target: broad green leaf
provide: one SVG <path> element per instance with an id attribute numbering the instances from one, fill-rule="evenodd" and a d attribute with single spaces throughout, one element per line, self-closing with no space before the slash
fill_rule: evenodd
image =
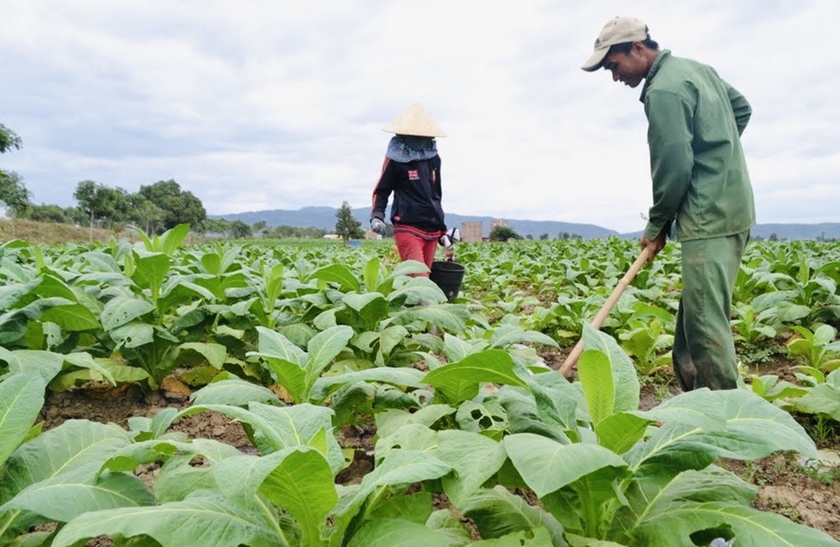
<path id="1" fill-rule="evenodd" d="M 584 350 L 597 349 L 608 355 L 611 363 L 613 380 L 615 387 L 615 398 L 614 411 L 618 412 L 623 411 L 638 410 L 640 398 L 640 385 L 635 365 L 612 337 L 605 333 L 600 332 L 585 321 L 583 328 Z"/>
<path id="2" fill-rule="evenodd" d="M 151 303 L 134 297 L 126 296 L 117 296 L 106 303 L 100 317 L 103 329 L 110 331 L 127 324 L 151 312 L 156 308 Z"/>
<path id="3" fill-rule="evenodd" d="M 722 502 L 690 503 L 683 502 L 652 514 L 640 527 L 635 530 L 636 540 L 648 547 L 694 547 L 689 534 L 704 530 L 719 528 L 724 524 L 732 528 L 737 547 L 837 547 L 837 541 L 821 531 L 794 523 L 787 517 L 770 512 L 759 511 L 748 506 L 730 504 Z"/>
<path id="4" fill-rule="evenodd" d="M 521 433 L 526 432 L 535 433 L 562 443 L 570 442 L 564 431 L 569 426 L 564 426 L 562 420 L 567 419 L 569 424 L 575 423 L 572 417 L 563 414 L 573 414 L 574 406 L 568 404 L 565 394 L 545 389 L 537 384 L 537 389 L 532 394 L 505 387 L 499 390 L 497 397 L 507 413 L 510 431 L 514 433 Z M 562 409 L 563 405 L 568 405 L 569 409 Z M 581 399 L 580 407 L 585 407 Z M 528 380 L 533 384 L 533 378 Z"/>
<path id="5" fill-rule="evenodd" d="M 414 388 L 420 388 L 428 385 L 423 382 L 424 373 L 416 369 L 379 367 L 333 376 L 323 376 L 316 380 L 310 395 L 312 401 L 322 401 L 342 385 L 353 384 L 360 382 L 372 382 L 387 383 L 398 386 L 404 386 Z"/>
<path id="6" fill-rule="evenodd" d="M 239 379 L 228 379 L 210 383 L 193 393 L 191 397 L 192 402 L 199 405 L 210 404 L 217 404 L 237 406 L 246 406 L 251 402 L 279 402 L 278 398 L 269 388 Z"/>
<path id="7" fill-rule="evenodd" d="M 465 306 L 452 304 L 442 304 L 444 305 L 420 306 L 415 306 L 396 313 L 391 316 L 391 324 L 398 325 L 408 325 L 416 321 L 422 321 L 436 326 L 445 332 L 459 333 L 464 331 L 470 316 Z M 446 299 L 441 290 L 435 286 L 430 289 L 437 292 L 436 296 Z M 430 301 L 432 296 L 426 295 Z"/>
<path id="8" fill-rule="evenodd" d="M 111 337 L 127 348 L 137 348 L 154 342 L 154 337 L 155 329 L 153 325 L 140 321 L 136 321 L 113 329 L 110 333 Z"/>
<path id="9" fill-rule="evenodd" d="M 598 445 L 582 444 L 563 445 L 545 437 L 529 433 L 520 433 L 507 436 L 504 440 L 504 447 L 517 470 L 528 485 L 540 498 L 574 482 L 584 476 L 607 467 L 613 468 L 617 471 L 627 467 L 626 462 L 613 452 Z"/>
<path id="10" fill-rule="evenodd" d="M 186 223 L 182 223 L 177 225 L 160 235 L 161 248 L 153 250 L 164 252 L 167 256 L 172 257 L 179 246 L 187 236 L 189 232 L 190 225 Z"/>
<path id="11" fill-rule="evenodd" d="M 45 384 L 41 376 L 33 372 L 22 372 L 13 375 L 0 382 L 0 469 L 12 453 L 27 436 L 39 413 L 44 403 L 44 394 Z"/>
<path id="12" fill-rule="evenodd" d="M 145 431 L 151 434 L 151 438 L 155 439 L 163 436 L 169 428 L 177 415 L 177 409 L 172 407 L 167 407 L 157 412 L 151 419 L 143 417 L 139 417 L 129 418 L 129 424 L 133 430 L 137 430 L 138 428 L 132 426 L 132 419 L 144 419 L 149 421 Z"/>
<path id="13" fill-rule="evenodd" d="M 480 488 L 483 484 L 497 473 L 507 458 L 507 454 L 501 443 L 495 441 L 481 434 L 455 430 L 442 430 L 437 435 L 437 441 L 438 445 L 435 454 L 439 459 L 453 467 L 455 473 L 442 478 L 445 492 L 454 505 L 459 507 L 466 499 Z"/>
<path id="14" fill-rule="evenodd" d="M 436 530 L 446 535 L 450 544 L 455 545 L 466 545 L 471 541 L 472 535 L 469 529 L 461 521 L 461 517 L 457 515 L 451 510 L 445 509 L 441 509 L 432 512 L 425 524 L 429 529 Z"/>
<path id="15" fill-rule="evenodd" d="M 497 398 L 489 398 L 479 402 L 473 400 L 460 403 L 455 418 L 460 430 L 467 432 L 480 433 L 484 436 L 498 441 L 508 429 L 507 413 L 505 409 Z"/>
<path id="16" fill-rule="evenodd" d="M 302 529 L 302 545 L 316 545 L 320 530 L 325 523 L 326 516 L 338 500 L 331 470 L 327 461 L 321 453 L 308 447 L 295 447 L 282 450 L 262 457 L 240 456 L 226 459 L 213 466 L 216 481 L 226 498 L 244 506 L 253 502 L 258 492 L 263 494 L 278 508 L 289 513 Z"/>
<path id="17" fill-rule="evenodd" d="M 140 382 L 150 377 L 145 370 L 135 366 L 130 366 L 114 360 L 97 358 L 92 360 L 109 374 L 106 376 L 99 373 L 97 369 L 86 368 L 84 369 L 62 374 L 48 385 L 50 390 L 57 391 L 64 391 L 89 381 L 101 381 L 107 378 L 111 378 L 115 384 Z"/>
<path id="18" fill-rule="evenodd" d="M 37 372 L 42 378 L 45 384 L 49 383 L 61 370 L 65 358 L 64 355 L 48 351 L 38 350 L 18 350 L 10 351 L 0 346 L 0 361 L 5 361 L 8 365 L 10 373 L 26 373 Z"/>
<path id="19" fill-rule="evenodd" d="M 710 395 L 711 391 L 707 388 L 703 388 L 684 393 L 666 400 L 657 406 L 647 411 L 636 411 L 631 413 L 650 421 L 668 423 L 673 422 L 696 426 L 708 431 L 723 431 L 727 426 L 727 419 L 726 408 L 721 405 L 718 397 Z"/>
<path id="20" fill-rule="evenodd" d="M 211 274 L 218 275 L 222 273 L 221 266 L 222 259 L 220 255 L 216 253 L 204 253 L 199 260 L 199 261 L 205 271 Z"/>
<path id="21" fill-rule="evenodd" d="M 8 547 L 50 547 L 52 535 L 56 532 L 32 532 L 30 533 L 22 534 L 9 544 Z"/>
<path id="22" fill-rule="evenodd" d="M 727 421 L 727 428 L 719 434 L 711 430 L 702 439 L 719 447 L 719 456 L 723 458 L 742 459 L 760 459 L 778 451 L 795 451 L 804 456 L 811 457 L 816 454 L 816 447 L 806 432 L 789 413 L 745 390 L 723 390 L 708 392 L 717 399 Z"/>
<path id="23" fill-rule="evenodd" d="M 340 500 L 335 513 L 338 517 L 350 514 L 377 488 L 386 487 L 406 486 L 411 484 L 440 478 L 449 473 L 452 468 L 437 458 L 425 453 L 405 450 L 393 450 L 386 458 L 382 460 L 372 472 L 365 475 L 358 488 L 350 495 Z"/>
<path id="24" fill-rule="evenodd" d="M 380 518 L 365 522 L 362 526 L 354 535 L 346 546 L 351 547 L 446 547 L 450 545 L 445 535 L 440 532 L 428 528 L 424 525 L 402 519 L 384 519 Z"/>
<path id="25" fill-rule="evenodd" d="M 360 287 L 359 279 L 355 275 L 349 268 L 341 264 L 334 264 L 318 269 L 307 277 L 307 282 L 311 279 L 316 279 L 333 283 L 338 283 L 342 291 L 349 292 L 358 292 Z"/>
<path id="26" fill-rule="evenodd" d="M 814 414 L 822 414 L 830 416 L 836 421 L 840 421 L 840 389 L 830 384 L 827 383 L 818 385 L 813 388 L 796 402 L 795 407 L 797 410 Z"/>
<path id="27" fill-rule="evenodd" d="M 380 269 L 381 261 L 379 257 L 373 257 L 366 263 L 364 268 L 363 277 L 365 288 L 368 292 L 372 292 L 376 291 L 380 278 Z"/>
<path id="28" fill-rule="evenodd" d="M 136 269 L 132 277 L 141 287 L 152 289 L 153 295 L 157 293 L 165 280 L 172 264 L 170 257 L 165 254 L 155 252 L 151 253 L 140 250 L 134 250 Z"/>
<path id="29" fill-rule="evenodd" d="M 309 396 L 307 392 L 306 372 L 303 368 L 308 355 L 282 335 L 264 327 L 257 327 L 259 334 L 259 352 L 248 352 L 247 356 L 256 356 L 265 359 L 267 367 L 276 381 L 286 389 L 296 403 L 305 402 Z"/>
<path id="30" fill-rule="evenodd" d="M 437 437 L 437 432 L 424 425 L 413 423 L 409 423 L 387 436 L 382 436 L 376 441 L 375 450 L 375 456 L 378 461 L 386 457 L 392 449 L 402 449 L 420 452 L 425 452 L 434 453 L 437 447 L 438 442 Z"/>
<path id="31" fill-rule="evenodd" d="M 181 351 L 190 350 L 202 355 L 210 365 L 217 369 L 221 369 L 224 365 L 227 355 L 227 350 L 225 346 L 217 343 L 187 342 L 178 346 Z"/>
<path id="32" fill-rule="evenodd" d="M 257 326 L 258 336 L 258 345 L 259 351 L 256 355 L 267 357 L 275 357 L 296 364 L 301 367 L 306 363 L 306 352 L 294 344 L 287 338 L 281 334 L 265 327 Z M 248 355 L 254 355 L 254 352 L 249 352 Z"/>
<path id="33" fill-rule="evenodd" d="M 445 416 L 455 413 L 456 409 L 448 405 L 436 404 L 431 404 L 415 412 L 408 412 L 400 410 L 390 410 L 381 412 L 376 415 L 377 434 L 381 437 L 386 437 L 391 435 L 403 427 L 409 424 L 419 424 L 429 427 Z"/>
<path id="34" fill-rule="evenodd" d="M 455 403 L 474 398 L 478 393 L 480 383 L 490 382 L 519 387 L 527 387 L 527 383 L 517 376 L 514 370 L 514 362 L 510 355 L 504 350 L 493 349 L 470 355 L 458 362 L 447 364 L 426 374 L 424 381 L 437 389 L 451 402 Z"/>
<path id="35" fill-rule="evenodd" d="M 113 425 L 105 425 L 83 420 L 68 420 L 59 426 L 43 433 L 22 445 L 7 459 L 7 465 L 3 479 L 0 483 L 0 500 L 7 501 L 11 499 L 27 487 L 72 471 L 78 468 L 101 465 L 116 452 L 130 443 L 129 435 L 123 430 Z M 0 512 L 0 530 L 18 530 L 29 525 L 26 512 L 16 509 Z"/>
<path id="36" fill-rule="evenodd" d="M 322 371 L 329 366 L 332 361 L 347 345 L 349 341 L 355 333 L 351 327 L 344 325 L 340 325 L 328 329 L 315 335 L 308 343 L 308 359 L 305 367 L 309 378 L 312 383 L 316 380 Z"/>
<path id="37" fill-rule="evenodd" d="M 73 366 L 94 371 L 98 373 L 103 378 L 113 385 L 116 385 L 116 382 L 108 368 L 93 358 L 89 353 L 83 352 L 74 352 L 65 355 L 65 361 Z"/>
<path id="38" fill-rule="evenodd" d="M 0 508 L 0 513 L 10 510 L 21 510 L 40 515 L 51 521 L 66 522 L 79 515 L 86 512 L 132 506 L 146 506 L 155 504 L 153 495 L 138 477 L 127 473 L 105 473 L 97 478 L 96 473 L 100 466 L 95 463 L 65 472 L 29 486 Z"/>
<path id="39" fill-rule="evenodd" d="M 613 414 L 615 406 L 615 386 L 613 381 L 612 368 L 609 358 L 605 353 L 595 350 L 586 350 L 581 354 L 578 366 L 578 374 L 587 402 L 587 406 L 592 422 L 596 426 L 603 420 Z"/>
<path id="40" fill-rule="evenodd" d="M 494 330 L 490 340 L 491 347 L 496 348 L 506 348 L 513 344 L 529 342 L 544 345 L 551 347 L 558 347 L 557 342 L 552 338 L 538 331 L 526 331 L 519 327 L 511 325 L 501 325 Z"/>
<path id="41" fill-rule="evenodd" d="M 40 277 L 24 284 L 6 283 L 0 287 L 0 310 L 8 310 L 13 309 L 24 296 L 28 294 L 33 293 L 35 288 L 43 281 Z"/>
<path id="42" fill-rule="evenodd" d="M 125 508 L 93 512 L 82 514 L 62 528 L 54 539 L 52 547 L 71 547 L 84 540 L 102 535 L 131 537 L 143 534 L 150 536 L 162 545 L 180 546 L 227 547 L 242 545 L 253 547 L 284 547 L 289 545 L 285 538 L 268 528 L 266 521 L 258 514 L 243 510 L 219 496 L 206 492 L 197 492 L 181 502 L 174 502 L 151 507 Z"/>
<path id="43" fill-rule="evenodd" d="M 449 362 L 455 362 L 460 361 L 467 357 L 468 355 L 477 351 L 485 349 L 489 344 L 486 343 L 482 346 L 474 345 L 462 339 L 448 333 L 444 333 L 444 352 Z"/>
<path id="44" fill-rule="evenodd" d="M 558 426 L 563 429 L 576 429 L 579 410 L 582 413 L 586 411 L 585 397 L 579 385 L 570 383 L 559 373 L 542 373 L 528 378 L 529 385 L 531 390 L 538 415 L 547 426 Z M 582 415 L 579 419 L 586 419 Z M 526 403 L 530 406 L 530 402 Z"/>
<path id="45" fill-rule="evenodd" d="M 642 438 L 645 433 L 650 421 L 630 413 L 621 412 L 610 415 L 594 426 L 600 445 L 618 454 L 623 454 Z"/>
<path id="46" fill-rule="evenodd" d="M 281 359 L 254 354 L 265 357 L 267 367 L 278 384 L 286 389 L 294 402 L 298 404 L 306 402 L 310 399 L 310 395 L 307 390 L 306 371 L 300 365 Z"/>
<path id="47" fill-rule="evenodd" d="M 545 528 L 541 527 L 528 531 L 514 532 L 496 539 L 483 540 L 470 544 L 470 547 L 553 547 L 559 544 L 551 538 L 550 532 Z"/>
<path id="48" fill-rule="evenodd" d="M 434 499 L 431 492 L 421 491 L 401 496 L 392 496 L 382 500 L 375 507 L 369 514 L 370 519 L 403 519 L 420 524 L 426 524 L 432 515 Z"/>
<path id="49" fill-rule="evenodd" d="M 549 513 L 542 508 L 529 505 L 525 499 L 510 492 L 502 486 L 498 485 L 491 490 L 484 489 L 477 492 L 473 495 L 463 504 L 459 508 L 464 515 L 474 521 L 478 528 L 482 538 L 499 538 L 522 531 L 526 532 L 543 527 L 549 530 L 554 546 L 561 547 L 568 546 L 563 537 L 563 529 L 559 522 Z"/>
<path id="50" fill-rule="evenodd" d="M 405 327 L 399 326 L 391 326 L 382 330 L 380 337 L 380 348 L 383 355 L 386 356 L 390 355 L 394 349 L 398 347 L 409 335 L 409 331 Z"/>
<path id="51" fill-rule="evenodd" d="M 105 462 L 114 452 L 131 443 L 128 433 L 114 425 L 106 425 L 84 420 L 68 420 L 56 428 L 46 431 L 23 445 L 8 459 L 5 479 L 0 485 L 2 492 L 11 491 L 17 492 L 29 485 L 72 470 L 76 467 Z M 5 499 L 1 494 L 0 499 Z"/>
<path id="52" fill-rule="evenodd" d="M 298 348 L 305 348 L 310 340 L 318 331 L 308 325 L 301 323 L 295 323 L 295 324 L 284 326 L 279 329 L 279 332 L 283 335 Z"/>
<path id="53" fill-rule="evenodd" d="M 251 403 L 249 408 L 253 414 L 267 421 L 273 429 L 274 434 L 272 438 L 280 441 L 266 448 L 263 453 L 278 450 L 289 447 L 310 446 L 318 449 L 329 462 L 336 474 L 344 465 L 344 459 L 337 441 L 332 433 L 332 422 L 334 414 L 331 409 L 320 406 L 308 404 L 300 404 L 284 407 L 280 407 L 259 403 Z M 257 431 L 255 435 L 256 441 L 261 444 L 262 431 Z"/>
<path id="54" fill-rule="evenodd" d="M 343 298 L 343 302 L 349 307 L 357 312 L 362 319 L 367 323 L 371 323 L 387 317 L 388 313 L 388 303 L 382 294 L 374 292 L 361 293 L 363 294 L 353 293 L 349 293 Z"/>
<path id="55" fill-rule="evenodd" d="M 736 389 L 730 390 L 689 392 L 699 405 L 705 397 L 708 401 L 701 403 L 721 410 L 727 426 L 721 430 L 715 420 L 704 423 L 698 412 L 693 421 L 667 423 L 653 431 L 649 439 L 635 446 L 627 453 L 626 458 L 632 468 L 637 469 L 647 461 L 656 466 L 667 462 L 673 469 L 700 469 L 719 458 L 746 460 L 760 459 L 778 451 L 795 451 L 807 457 L 813 457 L 816 453 L 816 447 L 801 426 L 786 412 L 749 391 Z"/>
<path id="56" fill-rule="evenodd" d="M 95 316 L 88 308 L 81 304 L 77 303 L 73 303 L 68 305 L 53 307 L 45 311 L 41 318 L 42 321 L 47 321 L 55 323 L 63 329 L 67 331 L 81 331 L 98 329 L 100 325 Z"/>
<path id="57" fill-rule="evenodd" d="M 813 335 L 813 344 L 818 347 L 824 346 L 834 341 L 837 335 L 837 329 L 836 329 L 830 325 L 824 324 L 815 329 Z"/>
<path id="58" fill-rule="evenodd" d="M 333 435 L 324 436 L 324 431 L 331 431 L 333 413 L 331 409 L 307 404 L 301 404 L 288 407 L 276 407 L 259 403 L 251 403 L 248 410 L 234 406 L 213 404 L 193 405 L 179 412 L 176 418 L 204 411 L 213 411 L 221 413 L 248 424 L 253 427 L 255 441 L 263 454 L 274 452 L 285 448 L 301 446 L 311 446 L 320 449 L 337 473 L 345 463 L 339 446 Z"/>
<path id="59" fill-rule="evenodd" d="M 299 448 L 286 457 L 281 464 L 275 468 L 262 484 L 260 491 L 276 506 L 289 513 L 296 520 L 302 531 L 302 544 L 317 544 L 321 530 L 326 522 L 326 515 L 335 505 L 338 499 L 331 469 L 328 463 L 321 454 L 316 451 Z"/>
<path id="60" fill-rule="evenodd" d="M 578 536 L 572 534 L 568 534 L 565 536 L 568 541 L 570 547 L 627 547 L 626 545 L 617 543 L 610 541 L 595 540 L 595 539 Z"/>
<path id="61" fill-rule="evenodd" d="M 214 490 L 218 488 L 213 472 L 214 464 L 228 458 L 242 456 L 241 452 L 235 448 L 210 439 L 195 439 L 189 442 L 165 441 L 147 441 L 135 452 L 124 451 L 128 458 L 135 459 L 140 463 L 146 462 L 150 463 L 163 457 L 167 459 L 155 481 L 155 496 L 159 503 L 184 500 L 196 491 L 206 489 Z M 119 466 L 122 460 L 115 458 L 108 462 L 108 466 Z M 200 457 L 206 465 L 194 466 L 195 457 Z"/>
<path id="62" fill-rule="evenodd" d="M 415 260 L 407 260 L 401 262 L 395 266 L 390 276 L 388 277 L 395 278 L 405 276 L 409 276 L 413 274 L 423 273 L 427 273 L 431 270 L 423 263 Z"/>

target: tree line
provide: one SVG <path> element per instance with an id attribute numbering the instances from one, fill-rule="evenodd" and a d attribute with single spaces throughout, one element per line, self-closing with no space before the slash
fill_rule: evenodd
<path id="1" fill-rule="evenodd" d="M 138 192 L 132 193 L 118 187 L 112 187 L 90 180 L 78 182 L 73 195 L 77 205 L 64 208 L 54 204 L 35 204 L 19 173 L 0 169 L 0 205 L 5 207 L 9 217 L 43 222 L 62 223 L 119 231 L 128 225 L 133 225 L 150 235 L 163 232 L 181 223 L 188 223 L 193 231 L 209 235 L 243 238 L 252 236 L 278 238 L 322 238 L 328 231 L 317 228 L 303 228 L 288 226 L 269 227 L 264 220 L 250 225 L 239 220 L 213 219 L 208 217 L 201 200 L 190 192 L 182 190 L 179 184 L 172 179 L 141 186 Z M 0 154 L 21 149 L 23 141 L 15 132 L 0 123 Z"/>

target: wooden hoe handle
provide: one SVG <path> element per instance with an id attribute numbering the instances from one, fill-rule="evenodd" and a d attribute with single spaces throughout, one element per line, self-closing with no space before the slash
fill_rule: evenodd
<path id="1" fill-rule="evenodd" d="M 635 276 L 638 272 L 648 260 L 649 254 L 647 247 L 645 247 L 615 288 L 591 323 L 594 328 L 598 329 L 606 318 L 626 288 L 632 281 Z M 560 372 L 566 377 L 568 372 L 576 363 L 583 350 L 583 339 L 581 338 L 575 346 L 560 368 Z"/>

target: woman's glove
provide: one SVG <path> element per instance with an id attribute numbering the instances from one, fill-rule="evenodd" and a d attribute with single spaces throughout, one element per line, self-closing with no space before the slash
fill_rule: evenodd
<path id="1" fill-rule="evenodd" d="M 371 222 L 371 230 L 379 234 L 384 234 L 386 228 L 386 224 L 382 220 L 377 218 L 373 218 L 370 222 Z"/>

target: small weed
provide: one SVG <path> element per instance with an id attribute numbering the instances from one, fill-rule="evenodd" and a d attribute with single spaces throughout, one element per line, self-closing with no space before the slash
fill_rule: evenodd
<path id="1" fill-rule="evenodd" d="M 773 361 L 773 357 L 777 353 L 777 349 L 771 345 L 763 344 L 742 343 L 735 346 L 737 355 L 740 361 L 750 364 L 755 364 L 768 363 Z"/>
<path id="2" fill-rule="evenodd" d="M 832 487 L 835 482 L 840 478 L 840 468 L 833 468 L 826 470 L 822 470 L 817 466 L 805 464 L 799 466 L 800 471 L 814 481 L 822 484 L 828 487 Z"/>
<path id="3" fill-rule="evenodd" d="M 802 426 L 818 446 L 826 446 L 840 438 L 840 423 L 834 420 L 826 414 L 807 414 L 797 413 L 793 416 Z"/>

